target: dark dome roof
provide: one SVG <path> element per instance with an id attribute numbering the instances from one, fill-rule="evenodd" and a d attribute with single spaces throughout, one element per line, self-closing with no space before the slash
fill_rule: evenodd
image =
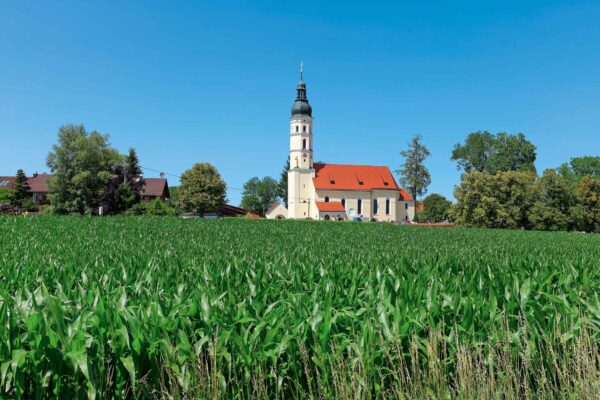
<path id="1" fill-rule="evenodd" d="M 303 82 L 302 77 L 298 83 L 297 88 L 297 96 L 293 105 L 291 112 L 292 116 L 303 115 L 312 116 L 312 107 L 309 105 L 308 100 L 306 93 L 306 85 L 304 81 Z"/>
<path id="2" fill-rule="evenodd" d="M 307 100 L 296 100 L 293 105 L 292 108 L 291 112 L 292 116 L 299 115 L 305 115 L 312 116 L 312 108 L 309 104 Z"/>

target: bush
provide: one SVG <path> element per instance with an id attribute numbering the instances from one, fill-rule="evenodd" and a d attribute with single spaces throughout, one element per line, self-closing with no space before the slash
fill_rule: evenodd
<path id="1" fill-rule="evenodd" d="M 158 216 L 163 216 L 176 215 L 176 210 L 165 202 L 157 198 L 145 205 L 147 215 L 148 214 Z"/>
<path id="2" fill-rule="evenodd" d="M 24 201 L 23 199 L 21 206 L 22 210 L 29 212 L 38 212 L 39 210 L 39 206 L 31 199 L 25 199 Z"/>

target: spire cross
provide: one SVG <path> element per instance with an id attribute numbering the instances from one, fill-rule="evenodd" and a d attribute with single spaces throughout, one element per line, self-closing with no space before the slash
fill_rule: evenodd
<path id="1" fill-rule="evenodd" d="M 300 80 L 304 79 L 303 78 L 303 63 L 301 60 L 300 69 Z"/>

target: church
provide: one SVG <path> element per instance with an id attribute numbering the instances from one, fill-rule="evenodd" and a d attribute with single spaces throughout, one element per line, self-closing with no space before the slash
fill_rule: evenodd
<path id="1" fill-rule="evenodd" d="M 401 223 L 411 223 L 415 212 L 415 202 L 408 192 L 398 186 L 389 168 L 385 166 L 377 166 L 318 163 L 313 163 L 313 131 L 312 108 L 308 102 L 306 85 L 302 77 L 302 68 L 297 88 L 297 96 L 291 110 L 290 131 L 290 151 L 289 156 L 290 168 L 288 174 L 288 209 L 282 204 L 277 203 L 266 212 L 267 219 L 303 219 L 326 220 L 383 221 Z"/>

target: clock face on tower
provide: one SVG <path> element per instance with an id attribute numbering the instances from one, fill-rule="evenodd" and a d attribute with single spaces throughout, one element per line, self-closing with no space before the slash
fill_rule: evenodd
<path id="1" fill-rule="evenodd" d="M 306 158 L 307 157 L 307 153 L 303 153 L 303 158 Z"/>

